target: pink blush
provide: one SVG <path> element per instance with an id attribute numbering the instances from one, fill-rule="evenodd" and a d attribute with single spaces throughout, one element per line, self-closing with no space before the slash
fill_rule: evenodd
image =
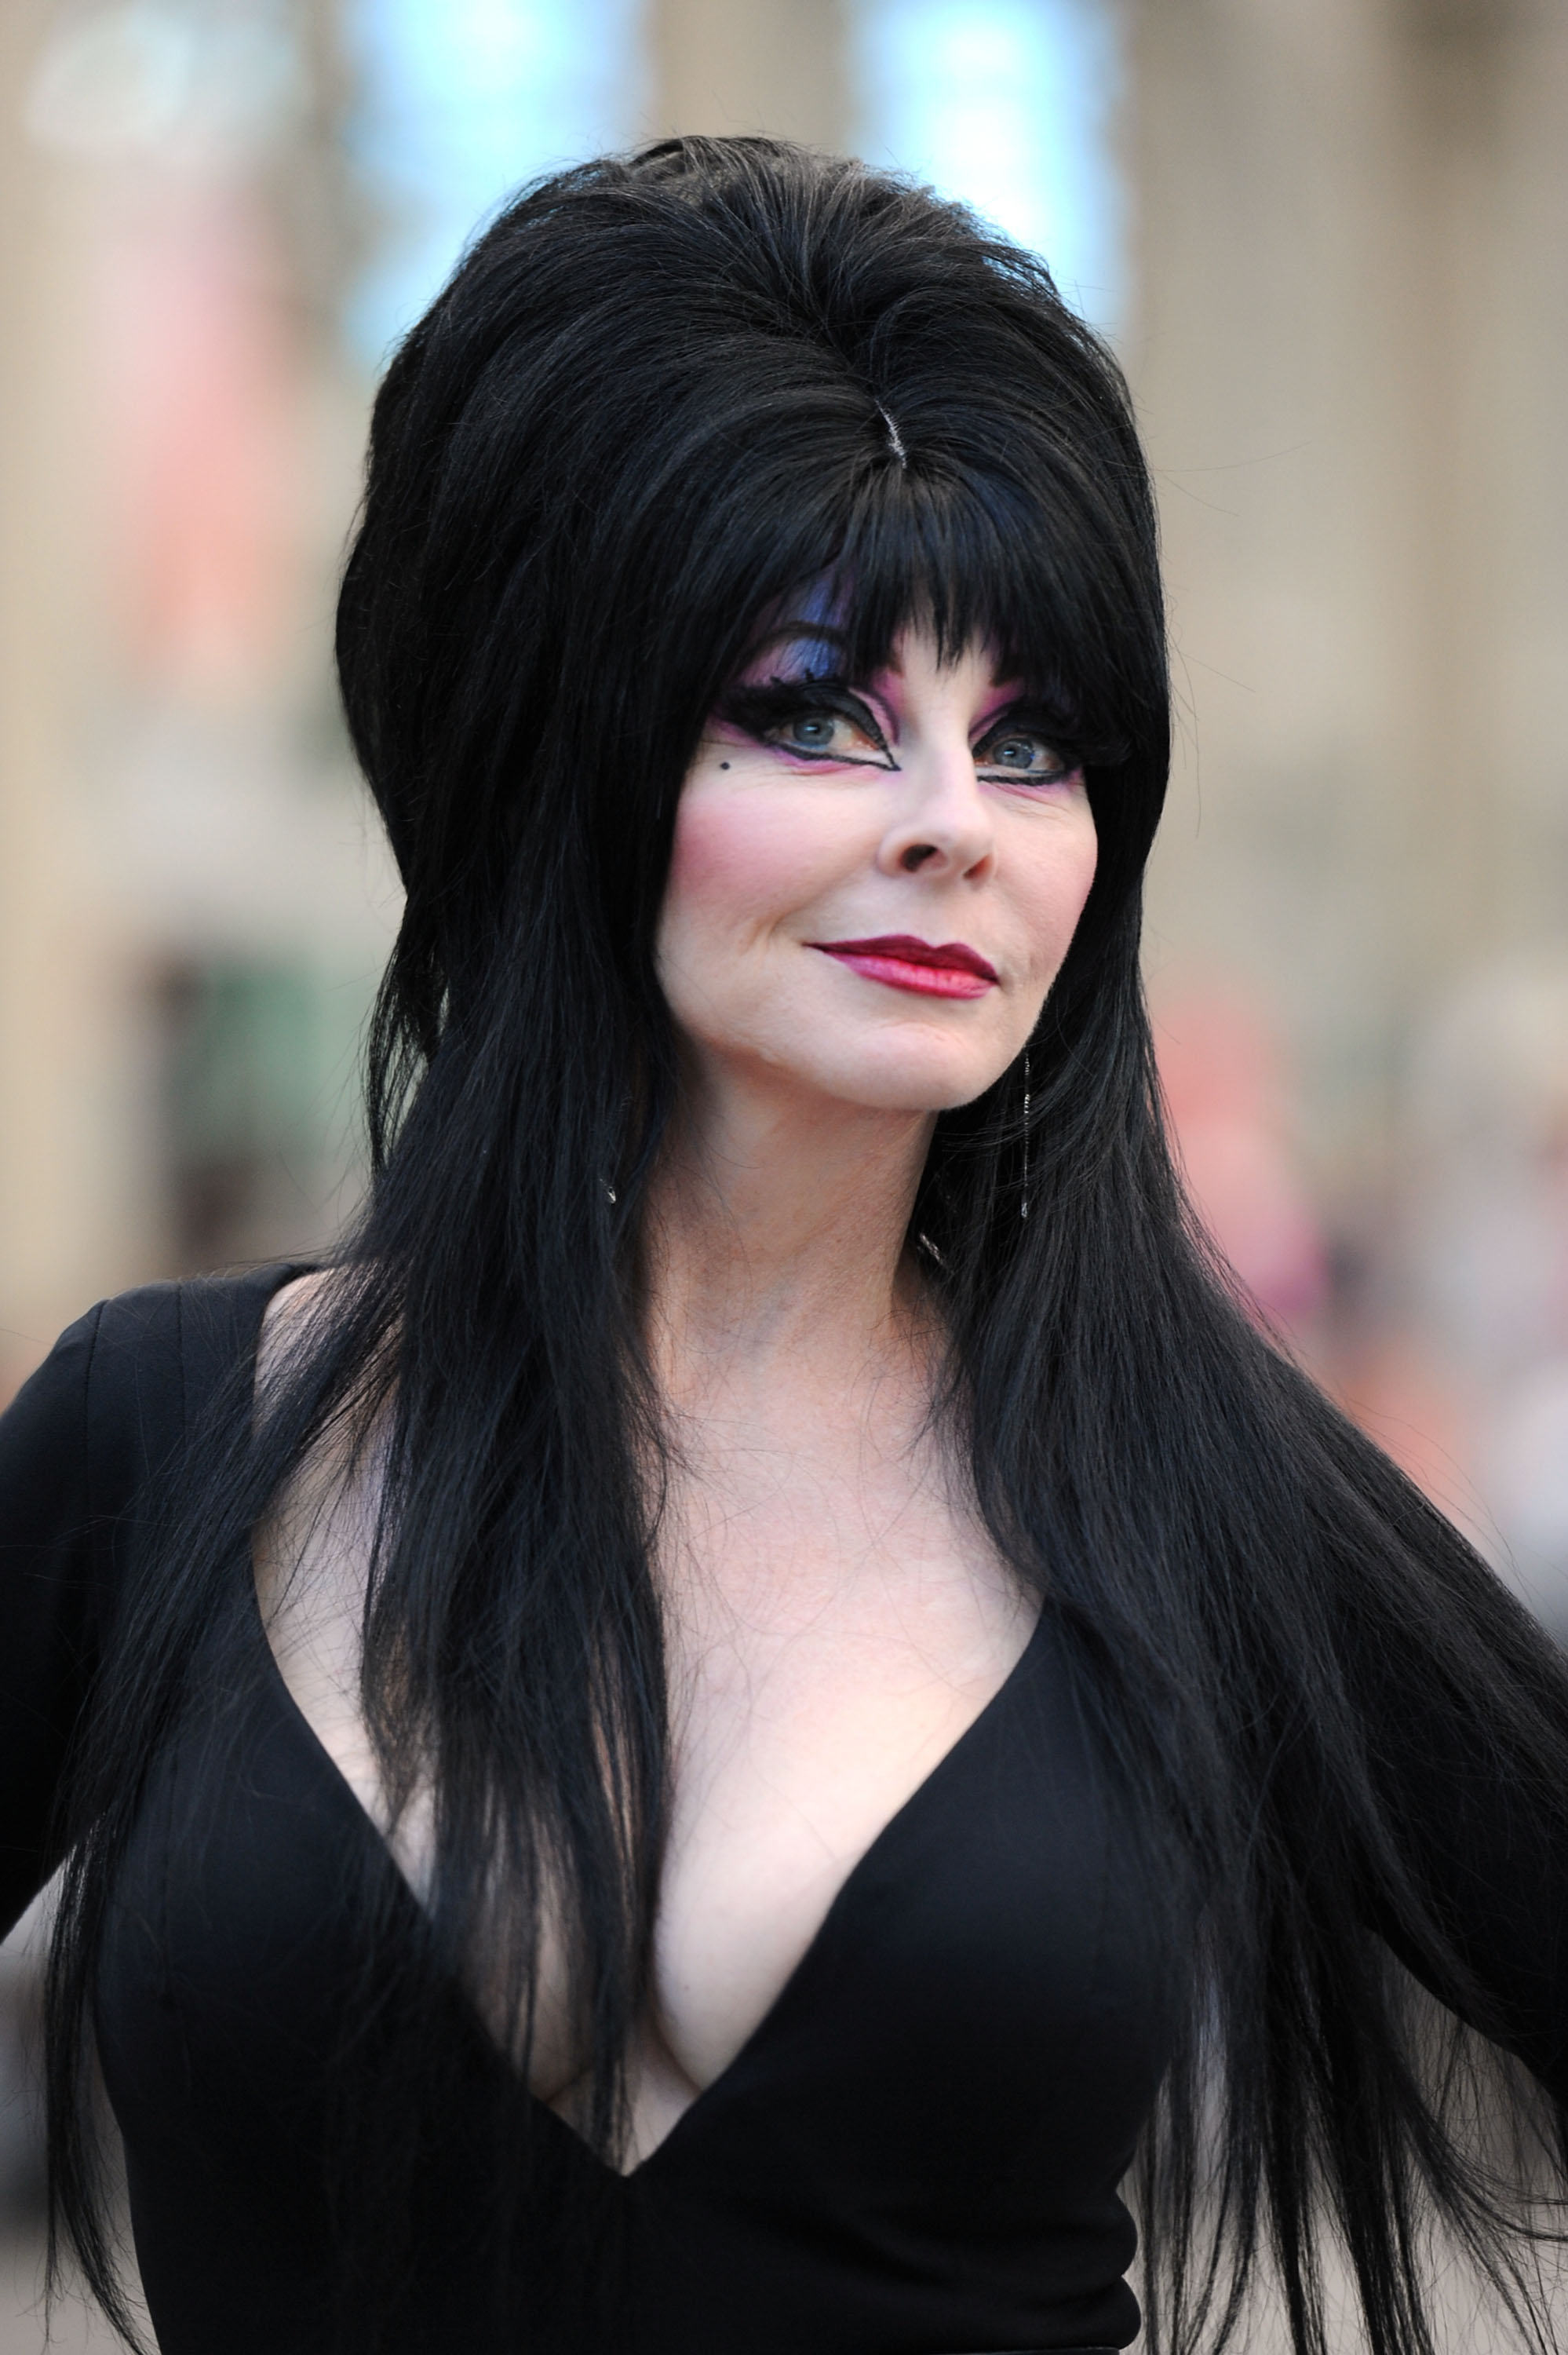
<path id="1" fill-rule="evenodd" d="M 667 891 L 696 901 L 774 909 L 799 891 L 809 894 L 821 885 L 820 858 L 810 856 L 810 839 L 789 807 L 765 792 L 698 790 L 687 789 L 677 812 Z"/>

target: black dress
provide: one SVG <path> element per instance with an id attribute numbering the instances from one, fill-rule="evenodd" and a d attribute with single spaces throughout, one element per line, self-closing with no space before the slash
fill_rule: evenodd
<path id="1" fill-rule="evenodd" d="M 1139 2328 L 1125 2279 L 1135 2235 L 1118 2192 L 1168 2052 L 1162 1972 L 1129 1835 L 1084 1725 L 1051 1610 L 1003 1688 L 862 1856 L 779 1997 L 740 2052 L 644 2163 L 622 2179 L 521 2086 L 459 1988 L 433 1983 L 418 2033 L 443 2052 L 443 2097 L 407 2130 L 413 2224 L 390 2308 L 395 2355 L 494 2355 L 547 2341 L 563 2233 L 588 2212 L 608 2220 L 629 2294 L 613 2341 L 627 2355 L 969 2355 L 1125 2346 Z M 195 1710 L 156 1766 L 118 1887 L 97 2003 L 100 2054 L 126 2152 L 136 2251 L 162 2355 L 322 2355 L 337 2346 L 339 2197 L 328 2062 L 358 2050 L 369 2074 L 395 2086 L 401 2012 L 378 1994 L 384 1951 L 419 1939 L 419 1906 L 276 1671 L 246 1572 L 254 1668 L 244 1689 Z M 55 1864 L 48 1827 L 71 1730 L 91 1677 L 113 1673 L 115 1600 L 151 1497 L 214 1396 L 242 1402 L 264 1305 L 289 1269 L 234 1281 L 150 1287 L 100 1306 L 69 1330 L 0 1423 L 0 1927 L 15 1919 Z M 1562 2098 L 1568 1984 L 1561 1927 L 1535 1902 L 1552 1860 L 1533 1854 L 1503 1795 L 1462 1770 L 1463 1794 L 1425 1787 L 1410 1796 L 1478 1974 L 1520 2020 L 1523 2056 Z M 526 2204 L 507 2200 L 506 2150 L 530 2153 Z M 346 1891 L 376 1891 L 380 1949 Z M 490 2259 L 503 2232 L 508 2291 L 498 2306 Z"/>

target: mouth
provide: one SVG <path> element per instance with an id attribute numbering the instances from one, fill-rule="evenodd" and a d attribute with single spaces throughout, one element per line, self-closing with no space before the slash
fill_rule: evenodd
<path id="1" fill-rule="evenodd" d="M 960 942 L 934 945 L 912 936 L 897 935 L 872 939 L 806 943 L 846 965 L 868 980 L 913 993 L 952 999 L 977 999 L 1000 984 L 994 968 L 975 951 Z"/>

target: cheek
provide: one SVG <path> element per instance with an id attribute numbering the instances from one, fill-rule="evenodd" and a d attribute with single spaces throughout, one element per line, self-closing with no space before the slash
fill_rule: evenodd
<path id="1" fill-rule="evenodd" d="M 1042 988 L 1048 987 L 1066 954 L 1093 883 L 1097 861 L 1097 845 L 1092 818 L 1086 805 L 1081 811 L 1063 812 L 1061 824 L 1037 846 L 1036 854 L 1019 880 L 1018 910 L 1038 961 L 1035 977 Z"/>
<path id="2" fill-rule="evenodd" d="M 708 934 L 743 932 L 786 915 L 807 902 L 825 881 L 823 848 L 788 796 L 687 788 L 677 813 L 662 926 L 666 937 L 698 931 Z"/>

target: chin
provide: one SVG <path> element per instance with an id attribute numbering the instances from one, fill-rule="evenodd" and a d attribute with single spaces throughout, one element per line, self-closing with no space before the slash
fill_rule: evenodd
<path id="1" fill-rule="evenodd" d="M 1006 1065 L 995 1066 L 989 1058 L 982 1066 L 969 1057 L 915 1056 L 880 1059 L 874 1064 L 815 1075 L 829 1093 L 869 1110 L 902 1114 L 935 1114 L 972 1103 L 994 1083 Z"/>

